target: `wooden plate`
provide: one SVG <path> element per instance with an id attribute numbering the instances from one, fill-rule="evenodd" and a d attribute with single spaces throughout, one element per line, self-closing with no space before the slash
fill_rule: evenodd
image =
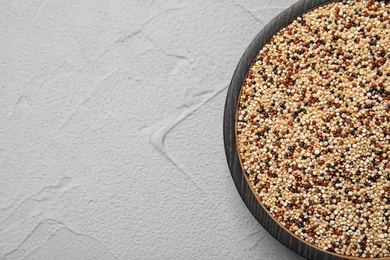
<path id="1" fill-rule="evenodd" d="M 321 5 L 331 2 L 331 0 L 301 0 L 280 14 L 275 18 L 255 37 L 242 56 L 234 73 L 228 90 L 224 113 L 224 139 L 225 151 L 229 168 L 235 184 L 241 197 L 252 214 L 258 221 L 270 234 L 287 247 L 305 258 L 315 260 L 330 260 L 353 259 L 366 259 L 368 258 L 350 257 L 342 256 L 334 253 L 325 251 L 315 246 L 310 244 L 299 238 L 284 227 L 280 225 L 278 221 L 270 215 L 269 211 L 261 204 L 249 183 L 246 176 L 243 172 L 243 169 L 237 152 L 236 133 L 236 115 L 239 97 L 242 85 L 248 71 L 258 53 L 274 34 L 284 27 L 297 17 L 304 13 Z M 385 258 L 375 258 L 373 259 L 390 260 L 390 256 Z"/>

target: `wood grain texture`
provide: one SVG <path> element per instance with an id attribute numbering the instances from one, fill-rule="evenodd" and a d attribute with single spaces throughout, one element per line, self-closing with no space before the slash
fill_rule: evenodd
<path id="1" fill-rule="evenodd" d="M 327 252 L 305 242 L 283 227 L 278 224 L 277 220 L 273 218 L 260 202 L 249 184 L 243 172 L 241 163 L 238 155 L 236 139 L 236 116 L 238 101 L 242 85 L 247 73 L 257 54 L 276 32 L 290 23 L 293 19 L 306 12 L 321 5 L 331 2 L 333 0 L 301 0 L 280 14 L 267 25 L 263 29 L 253 40 L 244 53 L 240 60 L 232 78 L 228 91 L 225 105 L 224 118 L 224 137 L 225 151 L 229 168 L 235 184 L 241 197 L 252 214 L 265 229 L 274 237 L 283 244 L 300 255 L 308 259 L 315 260 L 331 260 L 354 259 L 364 259 L 356 257 L 343 257 L 334 253 Z M 390 258 L 377 258 L 375 259 L 389 260 Z"/>

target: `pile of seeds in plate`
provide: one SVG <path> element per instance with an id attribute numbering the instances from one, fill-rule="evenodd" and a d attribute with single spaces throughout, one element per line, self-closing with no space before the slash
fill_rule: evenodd
<path id="1" fill-rule="evenodd" d="M 298 237 L 324 250 L 343 255 L 368 258 L 390 256 L 390 58 L 390 3 L 385 1 L 354 1 L 331 2 L 302 15 L 274 35 L 258 54 L 247 75 L 241 91 L 237 116 L 237 139 L 240 157 L 249 181 L 261 202 L 279 222 Z"/>

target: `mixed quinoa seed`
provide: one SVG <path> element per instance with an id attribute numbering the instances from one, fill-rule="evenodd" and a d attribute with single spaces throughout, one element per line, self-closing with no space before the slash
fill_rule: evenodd
<path id="1" fill-rule="evenodd" d="M 246 174 L 261 202 L 280 223 L 300 238 L 324 250 L 348 256 L 365 257 L 390 257 L 390 105 L 390 3 L 385 1 L 354 1 L 330 2 L 302 15 L 275 34 L 259 53 L 251 67 L 242 86 L 237 114 L 237 138 L 240 157 Z"/>

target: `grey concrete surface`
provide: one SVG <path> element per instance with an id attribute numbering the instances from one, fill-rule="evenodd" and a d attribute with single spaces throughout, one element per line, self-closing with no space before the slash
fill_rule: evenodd
<path id="1" fill-rule="evenodd" d="M 188 0 L 128 1 L 107 1 L 0 0 L 0 255 L 0 259 L 280 259 L 296 260 L 302 259 L 277 242 L 258 224 L 242 202 L 234 186 L 225 159 L 222 135 L 222 116 L 227 87 L 240 57 L 252 39 L 272 18 L 296 0 L 268 0 L 192 1 Z"/>

